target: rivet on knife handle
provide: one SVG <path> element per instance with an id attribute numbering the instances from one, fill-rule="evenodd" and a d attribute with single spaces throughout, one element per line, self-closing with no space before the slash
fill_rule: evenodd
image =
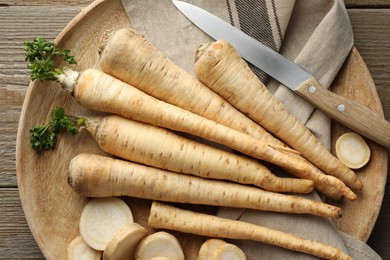
<path id="1" fill-rule="evenodd" d="M 345 98 L 330 91 L 323 87 L 313 78 L 302 83 L 295 91 L 300 95 L 304 97 L 314 105 L 330 116 L 353 130 L 370 139 L 388 148 L 390 147 L 390 123 L 373 111 L 365 106 L 353 100 Z"/>

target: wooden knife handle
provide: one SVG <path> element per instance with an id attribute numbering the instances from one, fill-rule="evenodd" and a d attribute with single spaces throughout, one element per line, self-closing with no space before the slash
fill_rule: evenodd
<path id="1" fill-rule="evenodd" d="M 334 119 L 360 134 L 388 148 L 390 147 L 390 123 L 369 108 L 351 99 L 345 98 L 330 91 L 320 85 L 316 79 L 312 78 L 302 83 L 295 91 L 332 118 Z"/>

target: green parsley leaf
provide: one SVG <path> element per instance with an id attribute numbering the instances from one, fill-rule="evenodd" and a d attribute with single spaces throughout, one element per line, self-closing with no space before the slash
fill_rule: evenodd
<path id="1" fill-rule="evenodd" d="M 55 56 L 59 56 L 65 61 L 70 64 L 77 64 L 75 57 L 69 55 L 70 51 L 57 48 L 54 43 L 39 37 L 30 42 L 24 42 L 24 49 L 26 57 L 26 61 L 29 61 L 28 67 L 31 71 L 31 79 L 33 80 L 37 79 L 46 80 L 56 80 L 58 74 L 62 74 L 61 70 L 55 67 L 55 63 L 53 59 Z"/>

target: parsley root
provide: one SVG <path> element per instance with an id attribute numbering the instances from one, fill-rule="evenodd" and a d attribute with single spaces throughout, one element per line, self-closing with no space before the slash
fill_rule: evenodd
<path id="1" fill-rule="evenodd" d="M 259 210 L 299 214 L 309 214 L 337 218 L 341 217 L 341 209 L 331 205 L 295 196 L 266 191 L 258 188 L 239 184 L 201 178 L 194 176 L 166 171 L 134 163 L 102 156 L 89 154 L 79 154 L 71 160 L 69 168 L 68 183 L 78 194 L 88 197 L 99 197 L 126 196 L 171 202 L 242 208 L 249 208 Z"/>
<path id="2" fill-rule="evenodd" d="M 81 236 L 79 236 L 74 239 L 69 244 L 67 248 L 67 255 L 66 259 L 69 260 L 89 259 L 94 260 L 101 260 L 102 256 L 102 251 L 99 251 L 92 248 L 83 240 Z"/>
<path id="3" fill-rule="evenodd" d="M 119 198 L 111 197 L 105 198 L 94 198 L 88 201 L 81 214 L 80 219 L 79 228 L 81 236 L 85 242 L 92 248 L 99 251 L 103 251 L 107 245 L 112 239 L 117 231 L 125 225 L 133 222 L 133 216 L 131 211 L 127 204 Z"/>
<path id="4" fill-rule="evenodd" d="M 177 131 L 188 133 L 229 147 L 252 157 L 267 161 L 279 166 L 299 177 L 313 181 L 317 190 L 332 198 L 337 198 L 339 192 L 352 200 L 354 195 L 351 196 L 342 183 L 326 176 L 314 166 L 293 152 L 284 147 L 274 144 L 265 143 L 251 136 L 227 127 L 188 111 L 156 99 L 129 85 L 97 70 L 90 69 L 81 73 L 75 86 L 73 94 L 78 103 L 93 109 L 111 113 L 118 114 L 125 117 Z M 329 186 L 333 186 L 340 191 L 333 192 L 337 195 L 332 194 Z"/>
<path id="5" fill-rule="evenodd" d="M 145 37 L 133 30 L 127 28 L 116 31 L 107 43 L 101 56 L 101 66 L 102 70 L 156 98 L 172 104 L 219 123 L 252 136 L 268 144 L 274 144 L 280 146 L 285 145 L 237 110 L 225 100 L 205 86 L 194 77 L 176 65 L 155 48 Z M 336 199 L 343 195 L 350 199 L 356 199 L 356 195 L 346 188 L 344 184 L 333 178 L 329 178 L 320 170 L 300 155 L 288 154 L 290 165 L 273 162 L 294 175 L 303 178 L 313 180 L 316 189 L 327 196 Z M 248 155 L 269 161 L 263 157 L 259 157 L 234 145 L 231 138 L 222 143 Z M 202 129 L 198 123 L 190 127 L 193 131 L 200 129 L 206 134 L 213 133 Z M 246 149 L 250 148 L 247 142 L 242 142 L 242 138 L 237 139 Z M 168 112 L 161 115 L 154 115 L 166 121 Z M 175 120 L 172 125 L 180 125 L 184 124 L 183 120 Z M 157 101 L 151 102 L 140 102 L 140 104 L 152 104 Z M 152 113 L 156 113 L 156 109 L 152 109 Z M 104 94 L 95 94 L 95 96 L 101 96 Z M 221 137 L 225 138 L 223 131 Z M 197 135 L 196 132 L 189 133 Z M 207 140 L 206 136 L 201 136 Z M 183 129 L 174 129 L 181 131 Z"/>
<path id="6" fill-rule="evenodd" d="M 313 181 L 316 189 L 331 198 L 338 199 L 343 195 L 350 199 L 355 199 L 356 195 L 346 188 L 344 184 L 336 179 L 325 176 L 320 170 L 279 141 L 273 138 L 265 142 L 246 134 L 180 108 L 156 99 L 125 83 L 113 77 L 94 69 L 89 69 L 82 72 L 67 70 L 57 76 L 57 80 L 63 85 L 65 89 L 71 92 L 78 103 L 92 109 L 108 112 L 173 130 L 188 133 L 227 146 L 252 157 L 270 162 L 281 167 L 296 176 Z M 306 184 L 306 193 L 309 190 Z M 192 81 L 199 82 L 192 78 Z"/>
<path id="7" fill-rule="evenodd" d="M 238 109 L 245 113 L 256 122 L 261 125 L 284 141 L 292 147 L 300 152 L 305 157 L 327 174 L 332 175 L 340 179 L 350 187 L 356 189 L 362 189 L 363 185 L 355 173 L 348 168 L 327 150 L 311 132 L 292 115 L 280 101 L 275 98 L 272 94 L 256 76 L 234 48 L 227 42 L 223 40 L 219 40 L 208 45 L 200 47 L 197 52 L 197 56 L 195 64 L 195 73 L 202 82 L 227 100 Z"/>
<path id="8" fill-rule="evenodd" d="M 141 34 L 134 30 L 129 28 L 125 28 L 117 31 L 113 34 L 107 43 L 101 55 L 100 65 L 103 71 L 129 84 L 158 99 L 177 106 L 229 127 L 249 134 L 267 143 L 274 143 L 281 146 L 283 143 L 276 139 L 262 128 L 237 110 L 222 98 L 206 87 L 194 77 L 167 58 Z"/>
<path id="9" fill-rule="evenodd" d="M 114 233 L 113 237 L 108 243 L 105 248 L 103 254 L 103 260 L 115 260 L 134 259 L 136 249 L 139 243 L 143 238 L 147 236 L 148 232 L 146 228 L 136 223 L 131 223 L 122 227 Z"/>
<path id="10" fill-rule="evenodd" d="M 352 259 L 339 249 L 333 247 L 325 244 L 306 239 L 276 230 L 241 221 L 233 220 L 205 214 L 192 212 L 193 211 L 185 210 L 153 201 L 148 221 L 148 225 L 154 228 L 161 229 L 165 229 L 204 236 L 217 238 L 238 239 L 251 240 L 269 244 L 304 253 L 327 259 Z"/>
<path id="11" fill-rule="evenodd" d="M 308 180 L 292 178 L 280 178 L 271 173 L 266 167 L 255 160 L 235 154 L 198 142 L 183 137 L 166 129 L 153 126 L 114 115 L 100 117 L 88 117 L 85 123 L 85 128 L 91 135 L 105 152 L 119 157 L 124 159 L 167 170 L 200 176 L 205 178 L 222 179 L 228 180 L 244 184 L 252 184 L 269 190 L 278 191 L 286 191 L 308 193 L 312 188 L 312 182 Z"/>
<path id="12" fill-rule="evenodd" d="M 183 250 L 179 242 L 176 237 L 171 234 L 163 231 L 159 231 L 150 235 L 146 237 L 141 241 L 137 247 L 134 259 L 139 260 L 146 260 L 153 259 L 157 257 L 166 257 L 173 260 L 183 260 L 185 259 Z"/>
<path id="13" fill-rule="evenodd" d="M 256 158 L 271 162 L 293 172 L 308 172 L 313 170 L 301 166 L 299 159 L 295 164 L 291 155 L 296 152 L 284 146 L 264 143 L 250 136 L 235 130 L 219 124 L 180 108 L 158 100 L 123 82 L 113 77 L 94 69 L 89 69 L 80 73 L 68 69 L 57 75 L 56 80 L 63 84 L 65 89 L 71 92 L 78 103 L 92 109 L 118 114 L 126 117 L 174 130 L 188 133 L 215 142 L 225 145 Z M 311 182 L 307 181 L 300 181 L 304 184 L 304 189 L 299 190 L 295 189 L 289 191 L 307 192 L 311 191 Z"/>
<path id="14" fill-rule="evenodd" d="M 191 134 L 218 143 L 225 145 L 256 158 L 271 162 L 286 169 L 292 169 L 296 172 L 308 172 L 313 169 L 302 168 L 299 163 L 294 163 L 293 158 L 290 154 L 296 153 L 295 151 L 283 145 L 272 144 L 264 143 L 250 136 L 235 130 L 219 124 L 180 108 L 158 100 L 127 84 L 115 78 L 95 69 L 89 69 L 80 73 L 68 69 L 56 76 L 56 80 L 63 84 L 65 89 L 71 92 L 78 103 L 92 109 L 113 113 L 144 122 L 166 128 Z M 304 188 L 299 190 L 295 188 L 290 192 L 310 192 L 312 188 L 309 181 L 302 181 Z"/>
<path id="15" fill-rule="evenodd" d="M 286 147 L 273 144 L 264 143 L 253 137 L 192 113 L 180 108 L 156 99 L 125 83 L 115 78 L 95 69 L 89 69 L 81 73 L 75 79 L 74 83 L 67 79 L 68 70 L 64 72 L 63 77 L 59 78 L 59 82 L 67 81 L 66 89 L 70 90 L 78 103 L 92 109 L 117 114 L 129 118 L 173 130 L 188 133 L 218 143 L 222 144 L 248 155 L 259 159 L 273 163 L 287 170 L 297 174 L 303 178 L 305 173 L 315 170 L 302 163 L 299 159 L 295 159 L 290 155 L 296 153 L 295 151 Z"/>

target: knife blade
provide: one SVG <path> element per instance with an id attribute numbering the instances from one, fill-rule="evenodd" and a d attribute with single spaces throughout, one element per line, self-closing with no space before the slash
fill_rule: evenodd
<path id="1" fill-rule="evenodd" d="M 177 7 L 179 11 L 204 32 L 216 40 L 223 39 L 229 42 L 239 53 L 243 58 L 295 92 L 307 100 L 332 118 L 364 136 L 388 148 L 390 147 L 390 123 L 369 108 L 351 99 L 345 98 L 330 91 L 320 85 L 310 72 L 276 52 L 250 36 L 216 16 L 194 5 L 177 0 L 172 0 L 173 4 Z"/>

